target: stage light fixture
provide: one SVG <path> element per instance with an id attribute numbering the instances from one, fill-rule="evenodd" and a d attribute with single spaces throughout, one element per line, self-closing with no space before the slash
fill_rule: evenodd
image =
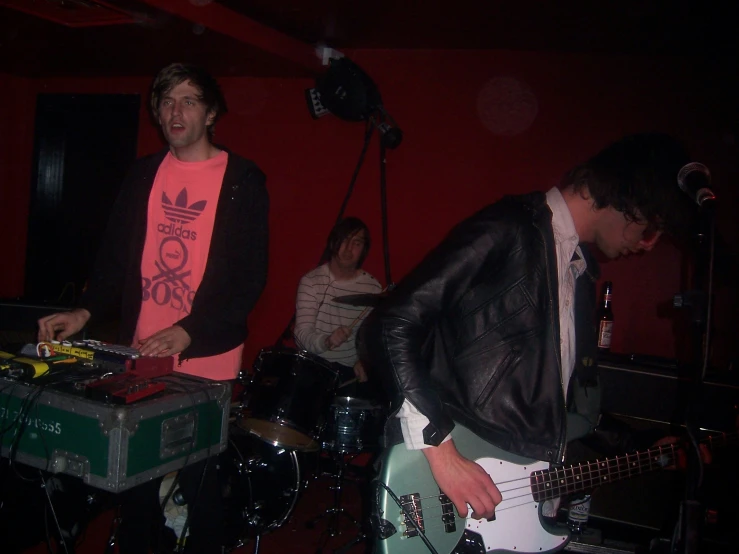
<path id="1" fill-rule="evenodd" d="M 380 133 L 385 148 L 394 149 L 402 143 L 403 133 L 384 109 L 381 96 L 375 83 L 359 66 L 346 57 L 329 59 L 329 67 L 326 73 L 316 78 L 316 86 L 305 91 L 309 111 L 314 120 L 330 113 L 344 120 L 351 121 L 368 121 L 376 127 Z"/>
<path id="2" fill-rule="evenodd" d="M 325 108 L 321 102 L 320 95 L 316 88 L 310 88 L 305 90 L 305 95 L 310 115 L 313 119 L 317 119 L 331 113 L 328 109 Z"/>

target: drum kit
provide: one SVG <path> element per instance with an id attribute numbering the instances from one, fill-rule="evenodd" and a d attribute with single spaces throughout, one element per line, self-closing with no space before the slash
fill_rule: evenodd
<path id="1" fill-rule="evenodd" d="M 315 456 L 326 453 L 334 460 L 337 469 L 333 476 L 334 506 L 305 525 L 310 526 L 323 517 L 345 515 L 357 526 L 358 534 L 352 545 L 364 537 L 359 523 L 339 506 L 347 458 L 378 449 L 386 414 L 384 408 L 370 400 L 338 395 L 344 386 L 339 383 L 339 371 L 327 361 L 306 351 L 281 347 L 260 350 L 251 371 L 242 371 L 238 379 L 244 389 L 239 401 L 231 406 L 228 447 L 219 460 L 225 517 L 226 550 L 232 550 L 254 540 L 254 554 L 258 553 L 261 536 L 282 527 L 290 518 L 307 481 L 305 465 Z M 168 526 L 179 536 L 187 515 L 186 507 L 175 491 L 172 473 L 161 483 L 160 494 Z M 386 293 L 343 296 L 335 300 L 355 305 L 375 306 Z M 328 531 L 332 537 L 338 530 L 338 517 L 332 517 Z"/>
<path id="2" fill-rule="evenodd" d="M 337 395 L 339 391 L 339 373 L 330 363 L 310 353 L 286 348 L 262 349 L 257 357 L 252 372 L 240 376 L 239 381 L 245 386 L 242 400 L 233 409 L 228 448 L 219 466 L 225 474 L 224 489 L 226 520 L 227 548 L 237 548 L 249 539 L 255 540 L 255 552 L 258 551 L 260 536 L 283 526 L 290 518 L 306 481 L 304 466 L 309 454 L 327 453 L 339 463 L 336 485 L 340 490 L 345 457 L 379 448 L 385 412 L 383 408 L 369 400 Z M 338 505 L 326 512 L 344 512 Z M 329 533 L 334 535 L 335 521 Z"/>

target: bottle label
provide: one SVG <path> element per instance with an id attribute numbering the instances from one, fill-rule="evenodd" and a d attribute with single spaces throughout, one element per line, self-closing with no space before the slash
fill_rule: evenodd
<path id="1" fill-rule="evenodd" d="M 598 348 L 606 349 L 611 347 L 611 343 L 613 322 L 611 321 L 600 321 L 600 325 L 598 337 Z"/>
<path id="2" fill-rule="evenodd" d="M 603 297 L 603 301 L 611 302 L 612 300 L 612 294 L 610 293 L 606 293 Z"/>
<path id="3" fill-rule="evenodd" d="M 576 527 L 574 528 L 582 527 L 588 521 L 590 509 L 591 499 L 591 495 L 586 495 L 584 498 L 571 501 L 568 513 L 568 521 L 571 527 Z"/>

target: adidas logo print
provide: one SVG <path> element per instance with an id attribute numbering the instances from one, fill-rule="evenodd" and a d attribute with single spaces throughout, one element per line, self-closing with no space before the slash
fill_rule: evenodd
<path id="1" fill-rule="evenodd" d="M 183 188 L 176 198 L 174 203 L 167 197 L 166 193 L 162 193 L 162 206 L 166 217 L 173 224 L 159 224 L 157 227 L 158 232 L 188 240 L 196 240 L 197 233 L 183 227 L 196 219 L 206 207 L 207 201 L 203 200 L 194 203 L 188 206 L 187 188 Z"/>
<path id="2" fill-rule="evenodd" d="M 188 206 L 188 197 L 186 188 L 183 188 L 176 198 L 174 203 L 167 197 L 166 193 L 162 193 L 162 205 L 166 218 L 174 223 L 187 224 L 195 220 L 202 212 L 206 208 L 207 201 L 203 200 L 194 203 Z"/>

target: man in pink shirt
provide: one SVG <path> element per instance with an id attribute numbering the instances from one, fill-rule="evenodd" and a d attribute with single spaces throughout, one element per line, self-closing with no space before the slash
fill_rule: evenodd
<path id="1" fill-rule="evenodd" d="M 133 345 L 145 356 L 177 356 L 176 371 L 217 380 L 233 380 L 240 369 L 243 343 L 247 335 L 247 318 L 266 282 L 268 235 L 268 199 L 263 172 L 255 164 L 212 143 L 215 123 L 226 111 L 226 103 L 217 81 L 202 68 L 185 64 L 171 64 L 160 71 L 152 86 L 150 108 L 169 147 L 135 162 L 122 186 L 86 290 L 77 309 L 40 318 L 38 339 L 42 341 L 67 339 L 90 322 L 103 317 L 111 306 L 120 305 L 119 343 Z M 186 552 L 220 552 L 223 534 L 221 501 L 214 461 L 207 460 L 184 468 L 180 475 L 180 486 L 191 510 L 190 534 Z M 122 501 L 121 552 L 146 552 L 157 503 L 158 480 L 130 490 Z"/>

